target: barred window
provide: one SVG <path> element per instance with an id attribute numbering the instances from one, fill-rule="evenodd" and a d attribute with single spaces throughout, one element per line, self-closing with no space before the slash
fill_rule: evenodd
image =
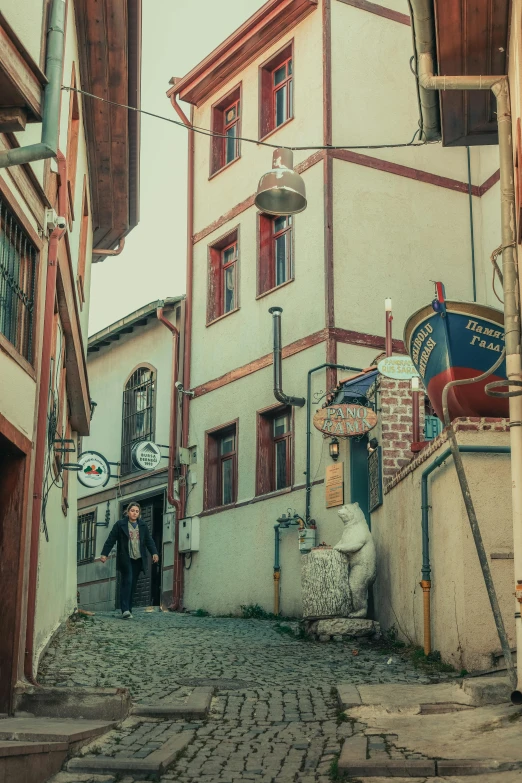
<path id="1" fill-rule="evenodd" d="M 121 460 L 121 476 L 137 470 L 132 463 L 131 454 L 134 444 L 141 441 L 154 440 L 154 407 L 155 373 L 151 368 L 143 366 L 135 370 L 127 382 L 125 388 L 123 398 L 122 445 Z"/>
<path id="2" fill-rule="evenodd" d="M 77 553 L 77 565 L 93 562 L 95 558 L 96 544 L 96 510 L 78 515 Z"/>
<path id="3" fill-rule="evenodd" d="M 38 253 L 28 236 L 12 212 L 0 198 L 0 331 L 25 359 L 32 364 L 33 358 L 33 327 L 36 273 Z"/>

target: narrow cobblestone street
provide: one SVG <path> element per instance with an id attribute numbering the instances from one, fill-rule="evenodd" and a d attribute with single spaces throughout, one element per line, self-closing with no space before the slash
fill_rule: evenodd
<path id="1" fill-rule="evenodd" d="M 423 683 L 431 679 L 402 660 L 366 643 L 318 643 L 299 640 L 279 630 L 273 621 L 205 617 L 138 611 L 128 623 L 111 614 L 100 614 L 70 626 L 52 645 L 41 667 L 40 680 L 44 685 L 79 686 L 125 686 L 131 690 L 133 701 L 151 703 L 188 697 L 195 686 L 212 685 L 216 689 L 208 720 L 191 722 L 131 716 L 121 726 L 82 752 L 95 755 L 145 758 L 178 731 L 194 730 L 194 739 L 184 753 L 160 779 L 185 783 L 222 783 L 251 780 L 266 783 L 327 783 L 331 778 L 330 772 L 343 740 L 363 727 L 341 720 L 332 688 L 339 682 L 366 683 Z M 111 781 L 115 778 L 60 773 L 55 783 L 97 780 Z M 138 775 L 124 781 L 140 780 Z"/>

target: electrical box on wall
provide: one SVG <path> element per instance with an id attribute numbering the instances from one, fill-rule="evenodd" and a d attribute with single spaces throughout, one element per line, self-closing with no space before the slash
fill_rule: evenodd
<path id="1" fill-rule="evenodd" d="M 315 528 L 301 528 L 298 533 L 299 537 L 299 548 L 300 552 L 305 553 L 309 552 L 316 544 L 316 532 L 317 532 Z"/>
<path id="2" fill-rule="evenodd" d="M 199 551 L 200 541 L 200 521 L 199 517 L 190 517 L 179 520 L 179 552 L 195 552 Z"/>
<path id="3" fill-rule="evenodd" d="M 181 465 L 189 465 L 190 463 L 190 453 L 189 449 L 180 447 L 178 450 L 179 456 L 179 461 Z"/>
<path id="4" fill-rule="evenodd" d="M 175 517 L 174 512 L 168 512 L 163 515 L 163 543 L 172 543 L 174 535 L 174 519 Z"/>

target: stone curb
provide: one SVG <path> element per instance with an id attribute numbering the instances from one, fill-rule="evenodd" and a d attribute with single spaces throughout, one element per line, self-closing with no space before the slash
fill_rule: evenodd
<path id="1" fill-rule="evenodd" d="M 210 709 L 211 702 L 214 692 L 214 687 L 200 686 L 195 688 L 185 703 L 180 702 L 160 703 L 155 705 L 139 704 L 134 705 L 131 711 L 132 715 L 144 717 L 148 716 L 161 717 L 165 717 L 175 719 L 181 718 L 190 719 L 202 719 L 206 717 Z"/>
<path id="2" fill-rule="evenodd" d="M 129 757 L 109 757 L 99 756 L 92 758 L 84 757 L 71 759 L 67 765 L 67 771 L 72 772 L 80 772 L 98 774 L 128 773 L 139 772 L 160 777 L 194 738 L 194 732 L 184 732 L 175 735 L 160 748 L 144 759 Z"/>
<path id="3" fill-rule="evenodd" d="M 59 751 L 67 751 L 69 747 L 68 742 L 18 742 L 0 741 L 0 758 L 4 758 L 13 756 L 37 754 L 49 753 Z"/>
<path id="4" fill-rule="evenodd" d="M 124 688 L 67 687 L 31 686 L 26 686 L 16 694 L 15 701 L 16 712 L 26 712 L 36 717 L 53 718 L 91 719 L 98 720 L 115 721 L 124 720 L 128 715 L 131 704 L 130 691 Z"/>
<path id="5" fill-rule="evenodd" d="M 346 710 L 352 707 L 362 705 L 362 700 L 357 687 L 351 684 L 340 683 L 340 684 L 336 686 L 338 704 L 341 710 Z"/>
<path id="6" fill-rule="evenodd" d="M 436 777 L 436 762 L 432 761 L 419 759 L 401 760 L 372 759 L 358 760 L 345 760 L 342 764 L 342 756 L 339 761 L 338 768 L 349 775 L 353 776 L 370 777 Z"/>
<path id="7" fill-rule="evenodd" d="M 502 762 L 495 760 L 485 760 L 454 759 L 449 760 L 440 760 L 436 762 L 438 776 L 464 776 L 481 775 L 488 772 L 495 773 L 518 770 L 522 769 L 522 761 Z"/>

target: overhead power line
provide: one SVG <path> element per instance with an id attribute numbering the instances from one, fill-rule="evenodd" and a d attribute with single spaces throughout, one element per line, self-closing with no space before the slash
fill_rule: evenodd
<path id="1" fill-rule="evenodd" d="M 242 136 L 235 137 L 235 141 L 241 141 L 276 149 L 287 149 L 295 151 L 344 150 L 368 150 L 394 148 L 417 147 L 439 142 L 414 141 L 420 132 L 420 127 L 415 132 L 410 142 L 394 144 L 360 145 L 320 145 L 288 146 L 266 142 Z M 77 88 L 63 85 L 61 89 L 67 91 L 72 91 L 113 106 L 129 110 L 173 124 L 206 136 L 223 138 L 227 138 L 225 134 L 215 132 L 209 129 L 184 123 L 178 120 L 141 109 L 109 100 Z"/>

